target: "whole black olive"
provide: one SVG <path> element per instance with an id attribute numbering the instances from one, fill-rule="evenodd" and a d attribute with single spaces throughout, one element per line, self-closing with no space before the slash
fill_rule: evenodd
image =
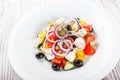
<path id="1" fill-rule="evenodd" d="M 44 56 L 44 54 L 39 52 L 39 53 L 36 54 L 36 58 L 38 59 L 42 59 Z"/>
<path id="2" fill-rule="evenodd" d="M 59 71 L 60 69 L 60 65 L 58 64 L 52 64 L 52 69 L 55 71 Z"/>
<path id="3" fill-rule="evenodd" d="M 76 67 L 79 67 L 83 66 L 83 61 L 81 60 L 76 59 L 73 63 Z"/>
<path id="4" fill-rule="evenodd" d="M 71 31 L 72 29 L 70 25 L 67 25 L 66 27 L 67 31 Z"/>

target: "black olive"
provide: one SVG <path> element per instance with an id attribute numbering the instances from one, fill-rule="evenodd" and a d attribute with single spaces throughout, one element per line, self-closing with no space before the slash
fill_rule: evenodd
<path id="1" fill-rule="evenodd" d="M 36 58 L 38 59 L 42 59 L 44 56 L 44 54 L 39 52 L 39 53 L 36 54 Z"/>
<path id="2" fill-rule="evenodd" d="M 55 71 L 59 71 L 60 69 L 60 65 L 58 64 L 52 64 L 52 69 Z"/>
<path id="3" fill-rule="evenodd" d="M 76 67 L 79 67 L 83 66 L 83 61 L 81 60 L 76 59 L 73 63 Z"/>
<path id="4" fill-rule="evenodd" d="M 67 31 L 71 31 L 72 29 L 70 25 L 67 25 L 66 27 Z"/>
<path id="5" fill-rule="evenodd" d="M 74 46 L 73 44 L 73 48 L 76 48 L 75 44 Z"/>

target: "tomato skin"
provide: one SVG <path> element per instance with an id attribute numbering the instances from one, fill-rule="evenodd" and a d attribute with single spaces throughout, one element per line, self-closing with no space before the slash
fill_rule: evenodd
<path id="1" fill-rule="evenodd" d="M 84 50 L 85 55 L 93 55 L 96 51 L 96 50 L 93 46 L 89 45 L 86 45 L 85 49 Z"/>
<path id="2" fill-rule="evenodd" d="M 49 39 L 54 41 L 58 39 L 54 34 L 52 34 L 48 37 Z"/>
<path id="3" fill-rule="evenodd" d="M 68 47 L 65 43 L 63 46 L 63 48 L 68 49 Z"/>
<path id="4" fill-rule="evenodd" d="M 67 37 L 64 39 L 70 40 L 73 44 L 74 41 L 75 40 L 71 37 Z M 68 46 L 65 44 L 63 44 L 63 48 L 68 49 Z"/>
<path id="5" fill-rule="evenodd" d="M 63 57 L 61 60 L 61 67 L 64 67 L 66 63 L 66 61 Z"/>
<path id="6" fill-rule="evenodd" d="M 52 43 L 48 41 L 46 41 L 46 45 L 50 48 L 52 48 L 53 43 Z"/>
<path id="7" fill-rule="evenodd" d="M 48 37 L 49 39 L 54 41 L 58 39 L 54 34 L 52 34 Z M 53 43 L 48 41 L 46 41 L 46 43 L 48 47 L 48 48 L 52 48 Z"/>
<path id="8" fill-rule="evenodd" d="M 54 57 L 56 58 L 52 60 L 52 64 L 58 64 L 62 67 L 64 67 L 66 63 L 66 61 L 64 57 L 56 56 Z"/>
<path id="9" fill-rule="evenodd" d="M 92 29 L 92 25 L 84 25 L 83 27 L 85 28 L 87 32 L 90 32 Z"/>
<path id="10" fill-rule="evenodd" d="M 61 60 L 55 58 L 55 59 L 52 60 L 52 64 L 59 64 L 60 65 L 61 64 Z"/>
<path id="11" fill-rule="evenodd" d="M 61 61 L 61 62 L 60 66 L 63 67 L 65 66 L 66 62 L 65 58 L 61 56 L 55 56 L 55 58 Z"/>
<path id="12" fill-rule="evenodd" d="M 91 34 L 85 38 L 86 45 L 87 44 L 88 44 L 96 39 L 95 35 L 93 34 Z"/>

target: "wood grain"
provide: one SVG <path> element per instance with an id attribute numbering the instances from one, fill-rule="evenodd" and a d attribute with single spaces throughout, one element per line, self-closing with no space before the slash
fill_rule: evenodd
<path id="1" fill-rule="evenodd" d="M 15 72 L 12 68 L 10 64 L 9 65 L 9 61 L 7 55 L 8 42 L 9 38 L 9 34 L 11 33 L 12 29 L 18 20 L 30 10 L 33 8 L 49 1 L 52 1 L 50 0 L 0 0 L 0 80 L 22 80 Z M 105 80 L 120 80 L 120 61 L 119 61 L 115 68 L 104 78 L 102 79 Z M 120 8 L 120 0 L 109 0 L 111 1 L 115 1 L 114 2 L 117 6 L 119 10 Z M 120 15 L 119 13 L 118 15 Z"/>

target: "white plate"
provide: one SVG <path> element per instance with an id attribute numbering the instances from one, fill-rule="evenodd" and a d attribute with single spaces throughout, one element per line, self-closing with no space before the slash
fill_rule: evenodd
<path id="1" fill-rule="evenodd" d="M 9 44 L 8 53 L 9 59 L 11 64 L 14 69 L 20 76 L 21 77 L 26 80 L 75 80 L 98 80 L 102 78 L 111 71 L 112 68 L 114 67 L 118 60 L 120 55 L 118 51 L 119 51 L 119 46 L 120 46 L 118 34 L 120 28 L 118 26 L 120 25 L 118 21 L 115 19 L 113 15 L 108 12 L 96 2 L 88 0 L 78 0 L 74 1 L 72 0 L 66 1 L 68 0 L 65 1 L 55 2 L 55 4 L 39 7 L 35 9 L 30 12 L 20 20 L 14 29 L 11 35 Z M 62 17 L 69 18 L 78 17 L 84 19 L 93 25 L 97 35 L 98 44 L 98 48 L 96 53 L 83 67 L 73 70 L 69 71 L 57 72 L 53 71 L 49 65 L 45 64 L 43 64 L 36 59 L 35 56 L 35 52 L 33 46 L 33 40 L 37 37 L 37 33 L 43 28 L 46 27 L 48 21 L 58 19 L 56 18 Z"/>

